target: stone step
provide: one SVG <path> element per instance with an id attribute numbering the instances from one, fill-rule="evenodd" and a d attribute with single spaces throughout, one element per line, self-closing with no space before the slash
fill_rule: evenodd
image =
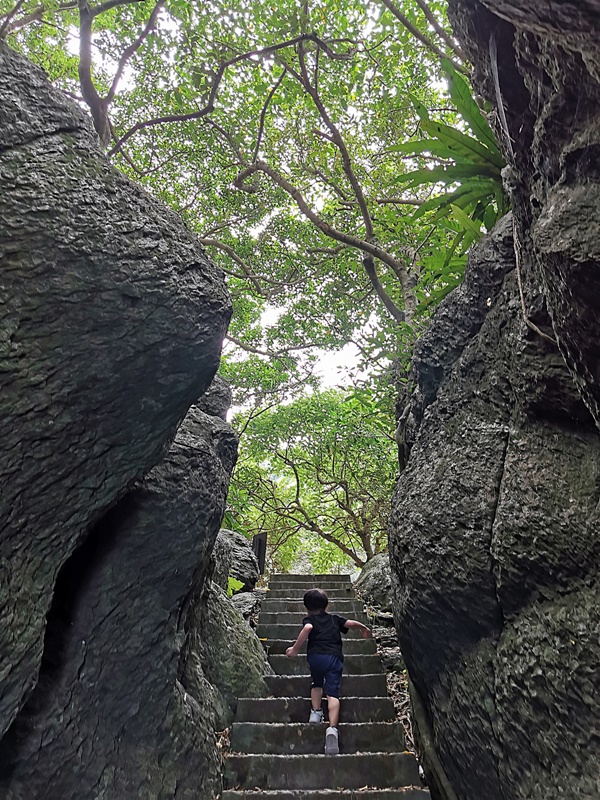
<path id="1" fill-rule="evenodd" d="M 262 639 L 288 639 L 292 642 L 295 641 L 302 628 L 301 619 L 299 624 L 263 624 L 259 622 L 256 632 L 257 636 Z M 343 640 L 350 638 L 363 638 L 359 629 L 350 629 L 347 634 L 343 634 Z"/>
<path id="2" fill-rule="evenodd" d="M 386 675 L 383 673 L 368 675 L 347 675 L 343 677 L 341 684 L 341 697 L 385 697 L 387 693 Z M 289 697 L 309 697 L 311 680 L 309 675 L 276 675 L 265 677 L 265 681 L 272 696 L 280 698 Z"/>
<path id="3" fill-rule="evenodd" d="M 351 576 L 347 574 L 343 575 L 331 574 L 288 574 L 278 573 L 270 576 L 269 581 L 269 585 L 273 585 L 283 583 L 304 583 L 313 586 L 322 583 L 347 583 L 351 582 Z"/>
<path id="4" fill-rule="evenodd" d="M 259 624 L 263 624 L 267 625 L 274 624 L 296 624 L 302 627 L 302 621 L 306 613 L 288 612 L 273 612 L 266 610 L 261 610 L 259 617 Z M 367 618 L 364 611 L 358 611 L 351 617 L 365 624 L 367 623 Z"/>
<path id="5" fill-rule="evenodd" d="M 231 731 L 231 751 L 249 754 L 322 754 L 325 734 L 325 726 L 306 722 L 279 724 L 259 722 L 234 722 Z M 339 740 L 341 753 L 373 752 L 402 752 L 405 748 L 404 731 L 400 722 L 359 722 L 340 725 Z"/>
<path id="6" fill-rule="evenodd" d="M 308 588 L 314 588 L 309 586 L 304 586 L 296 587 L 291 584 L 283 584 L 275 588 L 270 588 L 266 595 L 270 597 L 296 599 L 302 600 L 305 592 Z M 345 598 L 354 597 L 354 593 L 351 584 L 328 589 L 324 589 L 329 599 L 336 598 Z"/>
<path id="7" fill-rule="evenodd" d="M 308 722 L 310 711 L 310 701 L 308 697 L 289 697 L 285 698 L 238 698 L 236 721 L 243 722 L 283 723 L 285 722 L 304 723 Z M 395 720 L 395 712 L 392 700 L 388 697 L 351 697 L 345 696 L 341 702 L 340 717 L 340 722 L 390 722 Z M 323 705 L 325 718 L 327 718 L 327 707 L 325 701 Z"/>
<path id="8" fill-rule="evenodd" d="M 344 674 L 375 674 L 383 671 L 381 660 L 378 655 L 349 655 L 344 657 Z M 306 658 L 302 656 L 294 657 L 288 657 L 284 655 L 270 655 L 268 659 L 276 675 L 309 675 L 310 672 Z"/>
<path id="9" fill-rule="evenodd" d="M 261 602 L 261 610 L 271 612 L 295 612 L 303 616 L 307 613 L 302 601 L 302 599 L 291 600 L 272 598 L 268 596 Z M 331 600 L 327 608 L 327 612 L 336 613 L 349 617 L 355 613 L 364 612 L 364 603 L 360 600 L 354 599 L 335 599 Z"/>
<path id="10" fill-rule="evenodd" d="M 281 790 L 267 791 L 259 790 L 255 791 L 251 790 L 244 791 L 226 790 L 222 793 L 222 800 L 431 800 L 430 792 L 426 789 L 411 787 L 391 789 L 373 789 L 365 790 L 361 788 L 357 791 L 338 789 L 310 790 Z"/>
<path id="11" fill-rule="evenodd" d="M 343 646 L 344 654 L 348 655 L 353 654 L 373 654 L 377 652 L 376 643 L 374 639 L 351 638 L 345 637 Z M 263 645 L 269 654 L 285 654 L 286 649 L 293 643 L 295 637 L 291 639 L 266 639 L 262 640 Z M 306 649 L 307 643 L 305 642 L 299 652 L 306 653 Z"/>
<path id="12" fill-rule="evenodd" d="M 273 583 L 269 585 L 268 591 L 285 589 L 297 593 L 302 597 L 306 591 L 316 588 L 320 589 L 329 595 L 329 591 L 342 590 L 352 590 L 352 584 L 348 581 L 331 581 L 320 583 L 313 583 L 301 581 L 285 581 L 287 582 Z"/>
<path id="13" fill-rule="evenodd" d="M 354 789 L 376 785 L 380 788 L 417 786 L 420 782 L 416 759 L 409 753 L 371 753 L 367 754 L 341 754 L 336 756 L 314 755 L 230 755 L 225 759 L 224 779 L 226 788 L 245 788 L 268 787 L 272 789 L 320 789 L 333 787 Z"/>

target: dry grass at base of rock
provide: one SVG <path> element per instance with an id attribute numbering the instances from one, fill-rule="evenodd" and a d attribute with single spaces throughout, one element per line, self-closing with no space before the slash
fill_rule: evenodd
<path id="1" fill-rule="evenodd" d="M 408 680 L 403 658 L 397 640 L 395 629 L 385 626 L 373 625 L 373 635 L 377 644 L 377 649 L 383 663 L 386 674 L 386 679 L 388 692 L 393 701 L 397 719 L 403 724 L 406 741 L 406 749 L 417 756 L 412 728 L 410 696 L 408 690 Z"/>

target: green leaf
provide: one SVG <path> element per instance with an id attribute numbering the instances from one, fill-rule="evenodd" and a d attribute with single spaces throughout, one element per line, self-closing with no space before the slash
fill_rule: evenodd
<path id="1" fill-rule="evenodd" d="M 412 103 L 418 115 L 422 122 L 430 121 L 429 113 L 425 105 L 412 93 L 408 92 L 408 96 Z"/>
<path id="2" fill-rule="evenodd" d="M 465 149 L 471 153 L 470 159 L 478 157 L 496 168 L 496 172 L 504 167 L 504 161 L 498 153 L 491 150 L 477 140 L 450 126 L 440 122 L 431 120 L 422 123 L 422 127 L 430 136 L 434 137 L 447 144 L 462 145 Z"/>
<path id="3" fill-rule="evenodd" d="M 470 88 L 465 78 L 458 73 L 448 59 L 442 59 L 441 63 L 442 69 L 448 78 L 451 97 L 460 115 L 467 123 L 477 139 L 502 158 L 492 131 L 488 123 L 474 99 Z"/>
<path id="4" fill-rule="evenodd" d="M 490 170 L 482 170 L 481 166 L 458 164 L 457 165 L 441 166 L 437 166 L 430 169 L 424 168 L 400 175 L 392 183 L 404 183 L 408 186 L 415 187 L 421 185 L 440 183 L 449 184 L 455 183 L 473 177 L 489 175 Z"/>
<path id="5" fill-rule="evenodd" d="M 468 238 L 469 233 L 479 239 L 482 235 L 482 230 L 474 221 L 465 214 L 463 210 L 456 205 L 452 205 L 452 210 L 457 220 L 464 228 L 467 233 Z"/>
<path id="6" fill-rule="evenodd" d="M 227 596 L 231 598 L 233 594 L 238 591 L 244 586 L 243 582 L 238 580 L 230 576 L 228 577 Z"/>

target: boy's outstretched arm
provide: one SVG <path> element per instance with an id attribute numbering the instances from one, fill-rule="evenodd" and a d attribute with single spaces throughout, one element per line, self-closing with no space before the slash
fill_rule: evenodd
<path id="1" fill-rule="evenodd" d="M 356 620 L 349 619 L 345 621 L 345 626 L 349 628 L 357 628 L 361 629 L 362 637 L 366 639 L 367 638 L 372 636 L 372 630 L 366 626 L 362 623 Z"/>
<path id="2" fill-rule="evenodd" d="M 309 635 L 313 628 L 313 625 L 309 623 L 305 624 L 298 637 L 295 643 L 290 647 L 286 648 L 286 655 L 290 657 L 297 656 L 302 646 L 307 639 Z"/>

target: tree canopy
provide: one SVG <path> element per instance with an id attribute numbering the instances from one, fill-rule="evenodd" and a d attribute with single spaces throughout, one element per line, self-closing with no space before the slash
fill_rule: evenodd
<path id="1" fill-rule="evenodd" d="M 448 28 L 443 0 L 272 0 L 268 4 L 237 0 L 191 3 L 186 0 L 103 0 L 0 0 L 0 36 L 41 65 L 58 85 L 88 107 L 101 142 L 114 164 L 182 214 L 226 273 L 234 302 L 234 315 L 225 346 L 222 372 L 232 383 L 243 440 L 232 500 L 241 529 L 270 531 L 279 565 L 286 566 L 286 543 L 315 533 L 334 562 L 340 554 L 357 564 L 384 546 L 384 494 L 391 494 L 395 393 L 404 378 L 413 343 L 438 301 L 461 280 L 467 248 L 506 208 L 500 177 L 502 162 L 489 126 L 469 91 L 467 62 Z M 352 345 L 356 358 L 350 399 L 323 389 L 315 367 L 322 352 Z M 363 529 L 356 521 L 367 514 Z"/>
<path id="2" fill-rule="evenodd" d="M 253 533 L 269 532 L 273 563 L 281 569 L 291 567 L 298 541 L 311 541 L 309 560 L 313 569 L 318 572 L 325 564 L 351 562 L 358 567 L 386 547 L 386 526 L 390 500 L 398 470 L 398 462 L 392 447 L 393 441 L 377 411 L 366 407 L 335 389 L 307 395 L 263 413 L 253 421 L 253 433 L 243 448 L 230 494 L 231 512 L 244 519 L 246 532 Z"/>

